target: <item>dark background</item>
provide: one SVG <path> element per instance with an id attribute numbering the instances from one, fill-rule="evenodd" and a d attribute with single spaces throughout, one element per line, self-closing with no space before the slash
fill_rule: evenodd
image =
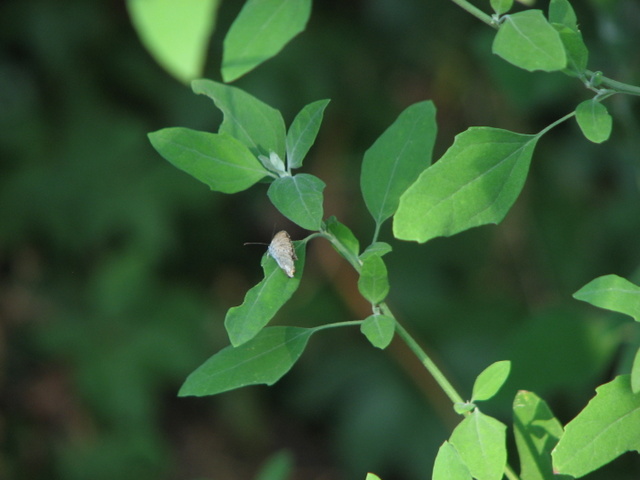
<path id="1" fill-rule="evenodd" d="M 215 131 L 221 119 L 210 100 L 196 96 L 160 69 L 140 44 L 122 2 L 102 0 L 25 0 L 0 3 L 0 479 L 251 480 L 267 457 L 284 448 L 293 452 L 296 479 L 338 480 L 363 478 L 371 470 L 386 480 L 429 479 L 435 453 L 458 420 L 445 397 L 400 341 L 382 353 L 371 347 L 356 329 L 339 329 L 314 336 L 300 362 L 274 387 L 252 387 L 210 398 L 176 398 L 177 391 L 187 374 L 228 343 L 223 326 L 224 316 L 260 278 L 261 247 L 243 247 L 244 241 L 269 241 L 274 229 L 287 228 L 295 240 L 306 235 L 277 213 L 267 200 L 265 183 L 232 197 L 214 192 L 164 161 L 148 144 L 146 133 L 172 125 Z M 574 417 L 593 395 L 596 386 L 627 370 L 639 340 L 637 325 L 627 319 L 572 300 L 571 294 L 597 276 L 612 272 L 638 282 L 640 218 L 638 101 L 618 96 L 606 102 L 614 118 L 614 136 L 601 146 L 584 140 L 573 120 L 554 129 L 538 143 L 526 187 L 504 222 L 420 245 L 393 241 L 388 221 L 380 238 L 393 244 L 394 252 L 386 257 L 391 275 L 390 306 L 467 398 L 475 376 L 494 360 L 511 359 L 512 375 L 500 398 L 480 408 L 510 425 L 510 406 L 517 389 L 529 389 L 544 397 L 564 424 Z M 362 154 L 407 105 L 431 98 L 438 108 L 439 133 L 434 158 L 438 158 L 460 132 L 473 125 L 486 125 L 534 134 L 591 96 L 579 81 L 560 74 L 524 73 L 490 54 L 493 31 L 446 0 L 316 1 L 308 29 L 277 56 L 235 84 L 282 111 L 288 124 L 305 103 L 331 98 L 317 142 L 304 167 L 326 181 L 325 212 L 348 224 L 366 246 L 374 228 L 358 191 Z M 304 281 L 274 323 L 302 326 L 364 318 L 368 313 L 349 267 L 320 239 L 309 245 Z M 640 85 L 640 3 L 628 0 L 574 2 L 591 57 L 589 67 L 621 81 Z M 222 5 L 205 76 L 218 80 L 222 38 L 242 2 L 228 1 Z M 640 474 L 638 455 L 627 454 L 590 478 L 636 479 Z"/>

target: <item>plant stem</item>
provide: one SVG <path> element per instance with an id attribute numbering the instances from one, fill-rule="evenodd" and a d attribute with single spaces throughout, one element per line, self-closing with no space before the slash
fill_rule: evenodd
<path id="1" fill-rule="evenodd" d="M 376 222 L 376 224 L 373 239 L 371 243 L 376 243 L 379 235 L 380 229 L 381 224 L 378 222 Z"/>
<path id="2" fill-rule="evenodd" d="M 403 326 L 396 320 L 396 331 L 408 346 L 419 359 L 423 365 L 433 377 L 438 384 L 451 400 L 454 403 L 463 403 L 465 402 L 444 375 L 436 365 Z M 388 311 L 386 304 L 382 304 L 383 308 Z"/>
<path id="3" fill-rule="evenodd" d="M 574 116 L 575 116 L 575 111 L 573 111 L 552 123 L 539 132 L 537 135 L 539 137 L 543 135 L 556 126 Z"/>
<path id="4" fill-rule="evenodd" d="M 496 22 L 492 18 L 492 17 L 476 7 L 465 0 L 450 0 L 465 10 L 469 13 L 493 28 L 497 28 Z"/>
<path id="5" fill-rule="evenodd" d="M 604 76 L 599 76 L 600 84 L 609 87 L 613 89 L 617 92 L 631 95 L 640 96 L 640 87 L 620 82 Z M 588 76 L 594 75 L 594 72 L 586 69 L 585 74 Z"/>

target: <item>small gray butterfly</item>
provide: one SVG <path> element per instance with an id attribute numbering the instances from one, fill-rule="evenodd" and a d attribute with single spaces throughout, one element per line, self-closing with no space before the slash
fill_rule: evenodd
<path id="1" fill-rule="evenodd" d="M 295 273 L 295 260 L 298 259 L 296 255 L 294 246 L 289 235 L 286 231 L 283 230 L 277 233 L 276 233 L 268 247 L 268 253 L 275 260 L 278 265 L 285 273 L 288 277 L 293 278 Z M 261 243 L 248 242 L 244 244 L 259 244 Z"/>

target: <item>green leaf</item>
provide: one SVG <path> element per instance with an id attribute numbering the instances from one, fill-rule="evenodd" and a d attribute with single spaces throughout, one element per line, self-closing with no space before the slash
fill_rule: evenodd
<path id="1" fill-rule="evenodd" d="M 280 112 L 240 89 L 208 80 L 201 80 L 192 81 L 192 89 L 194 93 L 206 95 L 213 100 L 217 108 L 221 110 L 224 116 L 223 121 L 219 129 L 219 133 L 225 133 L 237 139 L 248 147 L 256 156 L 261 155 L 269 156 L 271 152 L 275 152 L 281 159 L 285 158 L 285 124 Z"/>
<path id="2" fill-rule="evenodd" d="M 391 342 L 395 332 L 395 319 L 386 315 L 371 315 L 362 322 L 360 330 L 375 348 L 385 349 Z"/>
<path id="3" fill-rule="evenodd" d="M 513 4 L 513 0 L 489 0 L 492 8 L 496 14 L 501 15 L 507 12 L 511 9 Z"/>
<path id="4" fill-rule="evenodd" d="M 323 213 L 323 191 L 325 184 L 315 176 L 308 174 L 298 174 L 294 176 L 280 177 L 271 184 L 268 190 L 268 197 L 276 208 L 285 216 L 298 225 L 308 230 L 319 230 L 321 226 Z"/>
<path id="5" fill-rule="evenodd" d="M 581 102 L 576 109 L 576 119 L 580 128 L 587 139 L 595 143 L 601 143 L 605 141 L 609 138 L 612 128 L 612 118 L 609 114 L 605 106 L 601 103 L 593 99 Z"/>
<path id="6" fill-rule="evenodd" d="M 485 415 L 476 409 L 472 414 L 464 418 L 453 431 L 450 440 L 473 477 L 479 480 L 500 480 L 503 476 L 507 458 L 506 447 L 506 426 L 494 418 Z"/>
<path id="7" fill-rule="evenodd" d="M 365 204 L 378 225 L 393 215 L 397 208 L 400 196 L 416 179 L 421 172 L 431 164 L 431 156 L 437 130 L 435 118 L 435 107 L 431 101 L 416 103 L 404 110 L 396 120 L 374 143 L 365 153 L 363 162 L 360 182 Z"/>
<path id="8" fill-rule="evenodd" d="M 539 136 L 519 134 L 504 130 L 487 127 L 473 127 L 456 136 L 454 143 L 441 159 L 422 173 L 418 179 L 401 197 L 399 207 L 394 219 L 393 230 L 396 238 L 423 242 L 439 236 L 449 236 L 476 226 L 500 222 L 518 197 L 526 178 L 532 154 Z"/>
<path id="9" fill-rule="evenodd" d="M 474 409 L 478 407 L 473 403 L 467 402 L 455 402 L 453 406 L 454 411 L 460 415 L 463 415 L 474 410 Z"/>
<path id="10" fill-rule="evenodd" d="M 578 30 L 577 18 L 574 10 L 568 0 L 551 0 L 549 7 L 549 22 L 563 25 L 577 32 Z"/>
<path id="11" fill-rule="evenodd" d="M 323 223 L 323 230 L 329 234 L 331 243 L 335 250 L 353 266 L 358 272 L 361 266 L 358 257 L 360 248 L 358 240 L 349 228 L 337 220 L 335 216 L 331 216 Z"/>
<path id="12" fill-rule="evenodd" d="M 368 246 L 365 250 L 360 256 L 360 260 L 363 261 L 370 256 L 375 255 L 381 257 L 392 251 L 392 246 L 385 242 L 375 242 Z"/>
<path id="13" fill-rule="evenodd" d="M 562 425 L 554 416 L 545 401 L 533 393 L 525 391 L 519 391 L 516 395 L 513 405 L 514 419 L 514 433 L 520 461 L 521 469 L 520 478 L 528 480 L 545 480 L 553 478 L 558 480 L 569 479 L 564 476 L 554 476 L 551 459 L 551 452 L 557 443 L 563 432 Z"/>
<path id="14" fill-rule="evenodd" d="M 493 42 L 492 51 L 500 57 L 518 67 L 529 71 L 540 70 L 550 72 L 564 69 L 567 64 L 567 57 L 559 34 L 549 23 L 540 10 L 527 10 L 521 12 L 505 16 Z"/>
<path id="15" fill-rule="evenodd" d="M 269 255 L 265 253 L 262 262 L 264 273 L 264 279 L 248 291 L 241 306 L 230 308 L 225 319 L 225 327 L 233 346 L 239 346 L 255 337 L 268 323 L 278 311 L 289 299 L 298 288 L 304 265 L 306 241 L 294 241 L 297 257 L 295 277 L 290 278 L 277 265 L 274 259 Z"/>
<path id="16" fill-rule="evenodd" d="M 631 385 L 633 393 L 637 393 L 640 392 L 640 347 L 635 354 L 632 366 L 631 375 Z"/>
<path id="17" fill-rule="evenodd" d="M 605 465 L 627 451 L 640 451 L 640 393 L 632 393 L 629 375 L 622 375 L 596 389 L 597 394 L 579 414 L 579 415 L 565 426 L 564 433 L 552 454 L 554 470 L 559 473 L 580 477 Z"/>
<path id="18" fill-rule="evenodd" d="M 471 402 L 488 400 L 496 394 L 505 382 L 510 372 L 511 365 L 511 361 L 500 361 L 494 363 L 481 372 L 474 383 Z"/>
<path id="19" fill-rule="evenodd" d="M 382 480 L 378 476 L 372 473 L 368 473 L 365 480 Z"/>
<path id="20" fill-rule="evenodd" d="M 358 281 L 358 288 L 363 297 L 374 305 L 383 301 L 386 297 L 389 291 L 389 286 L 386 267 L 383 260 L 380 256 L 370 256 L 364 260 L 361 268 L 360 277 Z"/>
<path id="21" fill-rule="evenodd" d="M 250 385 L 263 384 L 272 385 L 288 372 L 302 354 L 310 337 L 316 330 L 312 329 L 293 327 L 270 327 L 263 330 L 250 341 L 238 347 L 228 346 L 214 355 L 189 375 L 179 392 L 178 396 L 203 396 L 216 394 Z"/>
<path id="22" fill-rule="evenodd" d="M 240 77 L 268 59 L 276 55 L 288 42 L 305 28 L 311 13 L 311 0 L 247 0 L 244 6 L 225 37 L 223 48 L 222 77 L 225 82 L 230 82 Z"/>
<path id="23" fill-rule="evenodd" d="M 180 81 L 186 83 L 202 74 L 207 55 L 209 40 L 214 28 L 217 10 L 221 0 L 182 0 L 178 2 L 171 0 L 128 0 L 127 5 L 132 23 L 146 48 L 160 65 Z"/>
<path id="24" fill-rule="evenodd" d="M 596 278 L 576 292 L 573 297 L 579 300 L 587 302 L 595 306 L 609 310 L 629 315 L 637 321 L 640 321 L 640 287 L 625 279 L 616 275 L 611 274 Z"/>
<path id="25" fill-rule="evenodd" d="M 320 100 L 305 106 L 294 119 L 287 133 L 286 140 L 287 162 L 289 168 L 293 169 L 301 167 L 304 159 L 315 140 L 319 130 L 322 120 L 324 111 L 330 100 Z"/>
<path id="26" fill-rule="evenodd" d="M 291 476 L 293 469 L 293 458 L 291 452 L 287 450 L 281 450 L 270 457 L 262 467 L 255 480 L 287 480 Z"/>
<path id="27" fill-rule="evenodd" d="M 472 480 L 469 470 L 453 445 L 446 441 L 445 441 L 439 450 L 435 460 L 432 476 L 432 480 Z"/>
<path id="28" fill-rule="evenodd" d="M 175 166 L 209 186 L 212 190 L 227 193 L 235 193 L 248 188 L 266 176 L 268 172 L 244 145 L 231 136 L 197 131 L 178 127 L 164 129 L 148 134 L 149 139 L 154 148 L 167 160 Z"/>
<path id="29" fill-rule="evenodd" d="M 573 30 L 564 25 L 556 24 L 552 25 L 559 33 L 567 55 L 567 68 L 562 71 L 574 77 L 579 77 L 584 75 L 587 66 L 589 53 L 587 48 L 579 31 Z"/>

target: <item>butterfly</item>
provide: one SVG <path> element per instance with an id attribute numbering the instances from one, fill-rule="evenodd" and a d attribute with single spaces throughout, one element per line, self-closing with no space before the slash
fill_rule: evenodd
<path id="1" fill-rule="evenodd" d="M 288 277 L 293 278 L 295 273 L 295 260 L 298 259 L 296 255 L 294 246 L 287 231 L 282 230 L 275 234 L 271 242 L 268 246 L 268 254 L 275 260 L 278 265 L 285 273 Z M 248 242 L 244 244 L 261 244 L 254 242 Z"/>

